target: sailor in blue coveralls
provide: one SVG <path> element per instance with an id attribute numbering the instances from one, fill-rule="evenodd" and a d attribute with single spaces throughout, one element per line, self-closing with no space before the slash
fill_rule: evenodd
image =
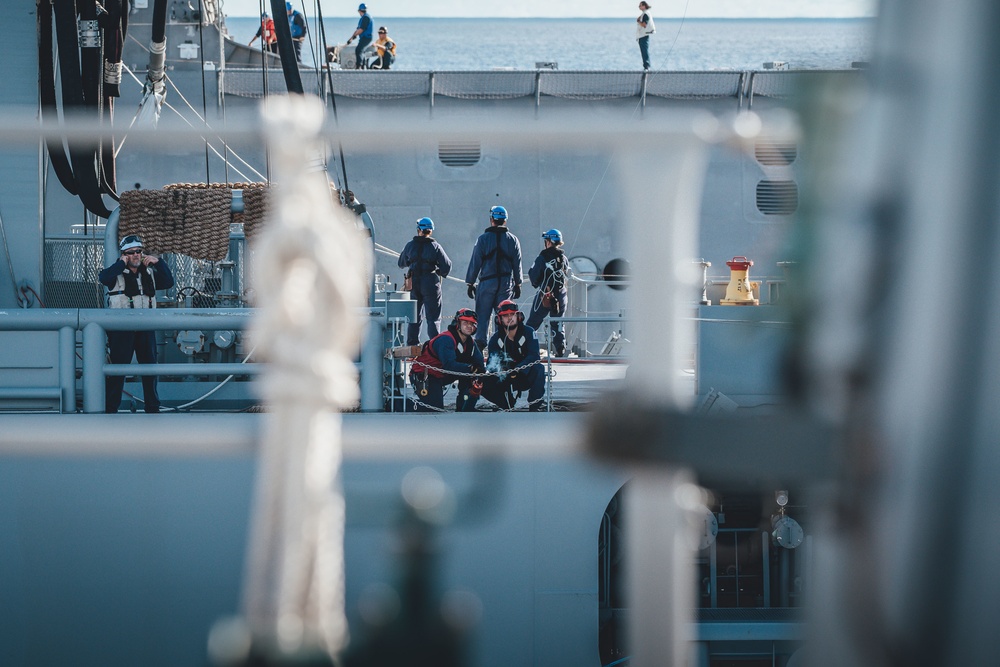
<path id="1" fill-rule="evenodd" d="M 430 238 L 435 227 L 431 218 L 425 217 L 417 221 L 417 234 L 404 248 L 398 260 L 398 267 L 408 268 L 412 283 L 410 297 L 417 302 L 417 314 L 415 322 L 409 324 L 407 334 L 407 345 L 417 345 L 419 341 L 419 330 L 424 318 L 426 318 L 428 339 L 432 339 L 439 334 L 442 295 L 441 282 L 450 272 L 453 264 L 439 243 Z"/>
<path id="2" fill-rule="evenodd" d="M 530 282 L 537 290 L 526 325 L 538 331 L 546 315 L 551 315 L 556 317 L 565 316 L 568 303 L 566 284 L 568 269 L 568 261 L 561 247 L 563 244 L 561 232 L 557 229 L 551 229 L 542 234 L 545 247 L 535 260 L 528 273 Z M 565 339 L 561 322 L 550 322 L 550 328 L 555 355 L 561 357 L 565 356 Z"/>
<path id="3" fill-rule="evenodd" d="M 483 397 L 503 409 L 512 409 L 520 392 L 528 390 L 529 411 L 542 411 L 545 386 L 545 374 L 540 362 L 523 369 L 525 365 L 540 361 L 540 347 L 534 329 L 524 324 L 524 317 L 514 302 L 508 300 L 499 305 L 495 323 L 497 330 L 489 340 L 487 371 L 492 373 L 500 371 L 500 376 L 488 376 L 482 391 Z M 518 367 L 522 370 L 504 373 Z"/>
<path id="4" fill-rule="evenodd" d="M 308 29 L 303 15 L 296 10 L 294 10 L 291 2 L 286 2 L 286 9 L 293 46 L 297 61 L 301 63 L 301 49 Z"/>
<path id="5" fill-rule="evenodd" d="M 357 10 L 360 15 L 359 21 L 356 29 L 346 43 L 350 44 L 356 36 L 359 38 L 358 44 L 355 50 L 356 59 L 355 62 L 355 69 L 363 69 L 362 51 L 372 42 L 373 32 L 373 20 L 367 13 L 367 9 L 365 4 L 361 3 Z"/>
<path id="6" fill-rule="evenodd" d="M 508 218 L 506 208 L 494 205 L 490 212 L 491 224 L 478 238 L 473 251 L 466 277 L 469 298 L 475 299 L 477 314 L 480 322 L 488 323 L 496 307 L 503 301 L 520 298 L 522 279 L 522 256 L 519 240 L 507 230 L 506 223 Z M 488 326 L 482 326 L 476 335 L 476 343 L 485 349 Z"/>
<path id="7" fill-rule="evenodd" d="M 474 411 L 482 388 L 480 381 L 469 374 L 484 372 L 485 367 L 482 353 L 472 338 L 477 328 L 476 314 L 470 309 L 463 308 L 458 311 L 447 330 L 424 344 L 420 354 L 412 362 L 410 376 L 417 399 L 429 407 L 417 404 L 417 411 L 430 411 L 434 408 L 443 409 L 443 399 L 444 387 L 458 381 L 458 395 L 456 399 L 456 412 Z"/>
<path id="8" fill-rule="evenodd" d="M 121 257 L 113 264 L 99 273 L 99 281 L 108 288 L 108 304 L 110 308 L 144 309 L 156 307 L 156 290 L 167 289 L 174 285 L 174 279 L 166 263 L 151 255 L 142 254 L 143 243 L 139 237 L 130 235 L 120 241 Z M 107 331 L 111 364 L 130 364 L 134 353 L 139 364 L 156 364 L 156 339 L 154 331 Z M 120 406 L 125 377 L 121 376 L 107 376 L 106 381 L 106 400 L 105 413 L 116 413 Z M 155 376 L 142 376 L 144 410 L 148 413 L 158 413 L 160 409 Z"/>

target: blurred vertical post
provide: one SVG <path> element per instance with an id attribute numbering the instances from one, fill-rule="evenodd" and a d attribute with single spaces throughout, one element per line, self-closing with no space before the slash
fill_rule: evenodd
<path id="1" fill-rule="evenodd" d="M 627 395 L 639 403 L 666 410 L 688 408 L 693 400 L 688 385 L 681 381 L 682 362 L 691 351 L 693 327 L 689 311 L 697 300 L 699 275 L 691 261 L 697 255 L 698 219 L 708 148 L 692 131 L 689 135 L 671 134 L 668 147 L 637 140 L 616 155 L 624 190 L 621 195 L 628 208 L 630 256 L 634 258 L 630 318 L 633 323 L 633 358 L 640 361 L 629 366 Z M 636 469 L 628 494 L 627 560 L 630 640 L 633 666 L 687 665 L 689 648 L 685 630 L 690 624 L 695 603 L 692 541 L 688 537 L 691 523 L 686 520 L 685 491 L 693 489 L 689 471 L 650 468 Z"/>

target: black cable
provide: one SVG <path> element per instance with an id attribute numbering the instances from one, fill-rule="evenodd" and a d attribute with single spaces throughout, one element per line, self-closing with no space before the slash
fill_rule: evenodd
<path id="1" fill-rule="evenodd" d="M 287 12 L 284 0 L 270 0 L 278 43 L 279 53 L 287 91 L 291 94 L 304 94 L 303 87 L 291 35 Z"/>
<path id="2" fill-rule="evenodd" d="M 104 0 L 103 4 L 106 14 L 103 18 L 102 34 L 104 71 L 102 75 L 102 97 L 104 107 L 107 111 L 107 120 L 109 127 L 113 127 L 114 99 L 120 96 L 120 82 L 107 81 L 107 74 L 116 71 L 120 80 L 123 45 L 127 29 L 127 13 L 122 12 L 122 0 Z M 117 193 L 115 145 L 113 136 L 110 136 L 110 147 L 104 147 L 102 138 L 101 159 L 101 190 L 117 202 L 119 198 Z"/>
<path id="3" fill-rule="evenodd" d="M 201 67 L 201 79 L 203 110 L 202 116 L 207 127 L 207 91 L 205 71 L 205 64 L 203 34 L 204 14 L 202 1 L 199 0 L 197 21 L 199 29 L 199 47 Z M 206 132 L 205 143 L 205 152 L 206 184 L 211 183 L 210 174 L 210 158 L 208 134 Z"/>
<path id="4" fill-rule="evenodd" d="M 54 125 L 59 124 L 57 100 L 55 86 L 55 65 L 53 55 L 53 40 L 52 7 L 50 2 L 42 0 L 38 4 L 38 53 L 40 106 L 42 121 Z M 47 137 L 45 141 L 51 165 L 59 181 L 65 190 L 74 196 L 78 194 L 74 176 L 62 142 Z"/>
<path id="5" fill-rule="evenodd" d="M 263 18 L 261 20 L 261 39 L 262 43 L 261 54 L 262 90 L 265 100 L 269 95 L 269 90 L 267 52 L 269 52 L 270 46 L 264 44 L 265 36 Z M 270 184 L 270 152 L 269 147 L 265 145 L 265 167 L 267 184 Z M 263 17 L 264 12 L 264 0 L 259 0 L 259 8 L 261 16 Z M 227 161 L 227 175 L 228 173 L 228 159 Z"/>
<path id="6" fill-rule="evenodd" d="M 323 65 L 326 69 L 326 73 L 330 96 L 330 101 L 335 124 L 339 123 L 335 97 L 335 92 L 333 88 L 332 72 L 326 60 L 326 52 L 328 46 L 325 31 L 325 27 L 320 3 L 317 1 L 317 17 L 320 28 L 320 37 L 322 45 L 322 49 Z M 343 180 L 343 191 L 349 190 L 346 169 L 346 164 L 342 142 L 338 137 L 338 151 L 340 158 Z"/>
<path id="7" fill-rule="evenodd" d="M 56 37 L 59 48 L 59 56 L 63 103 L 64 110 L 71 113 L 85 110 L 87 106 L 84 89 L 84 79 L 81 69 L 81 57 L 79 45 L 77 17 L 74 0 L 55 0 L 53 5 L 55 13 Z M 98 156 L 98 147 L 96 143 L 69 142 L 69 152 L 78 194 L 85 207 L 99 217 L 108 218 L 111 212 L 105 205 L 101 196 L 96 160 Z"/>

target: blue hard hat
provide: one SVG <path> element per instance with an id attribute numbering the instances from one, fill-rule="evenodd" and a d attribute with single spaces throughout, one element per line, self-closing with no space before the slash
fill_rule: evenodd
<path id="1" fill-rule="evenodd" d="M 291 11 L 292 9 L 292 3 L 286 1 L 286 11 Z"/>
<path id="2" fill-rule="evenodd" d="M 434 230 L 434 224 L 432 220 L 428 217 L 423 217 L 417 221 L 417 229 L 422 231 L 427 230 Z"/>
<path id="3" fill-rule="evenodd" d="M 366 11 L 366 5 L 363 3 L 361 3 L 358 7 L 358 11 Z"/>
<path id="4" fill-rule="evenodd" d="M 261 14 L 261 19 L 264 19 L 269 17 L 269 14 L 265 12 Z"/>
<path id="5" fill-rule="evenodd" d="M 560 230 L 556 229 L 550 229 L 542 234 L 542 238 L 551 242 L 557 244 L 562 242 L 562 236 Z"/>
<path id="6" fill-rule="evenodd" d="M 496 221 L 501 220 L 506 221 L 508 217 L 506 209 L 502 206 L 495 206 L 490 209 L 490 215 L 491 219 Z"/>

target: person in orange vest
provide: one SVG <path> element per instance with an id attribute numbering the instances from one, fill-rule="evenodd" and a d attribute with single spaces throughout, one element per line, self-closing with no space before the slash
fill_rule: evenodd
<path id="1" fill-rule="evenodd" d="M 387 34 L 387 28 L 381 25 L 378 30 L 378 39 L 374 42 L 378 52 L 378 60 L 372 65 L 372 69 L 376 69 L 389 70 L 391 65 L 394 63 L 396 54 L 396 44 Z"/>
<path id="2" fill-rule="evenodd" d="M 261 24 L 255 35 L 248 44 L 250 47 L 260 37 L 262 41 L 262 48 L 270 52 L 277 52 L 277 38 L 273 18 L 272 20 L 266 12 L 261 14 Z"/>

